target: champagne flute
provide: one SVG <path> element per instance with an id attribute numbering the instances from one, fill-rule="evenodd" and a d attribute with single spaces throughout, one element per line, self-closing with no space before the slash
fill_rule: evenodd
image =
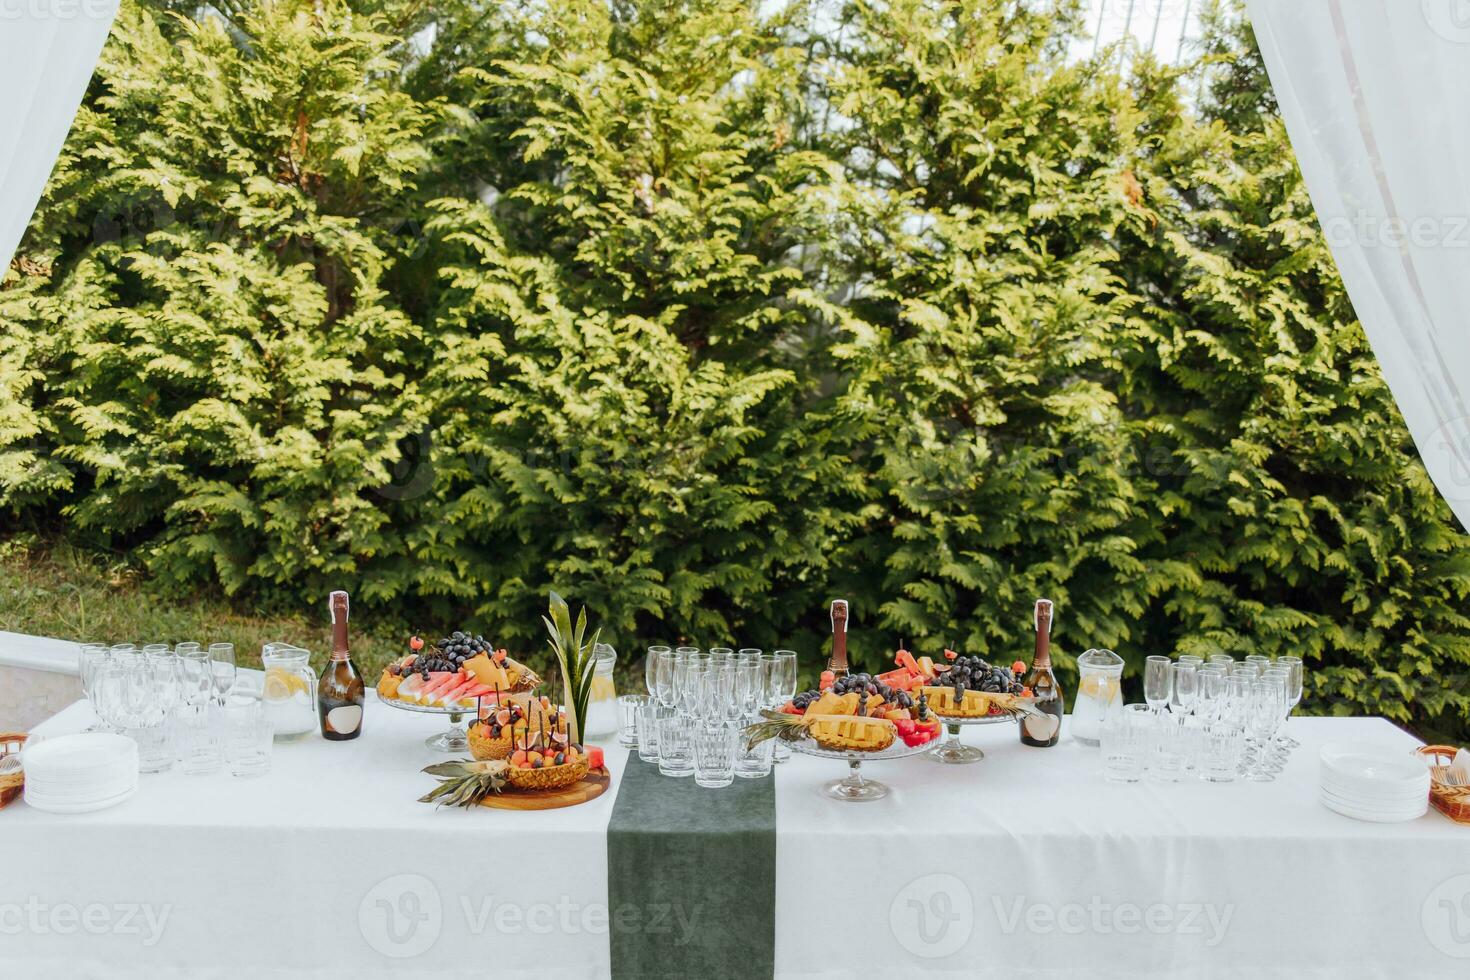
<path id="1" fill-rule="evenodd" d="M 99 721 L 88 726 L 85 731 L 89 732 L 110 730 L 103 718 L 98 705 L 98 701 L 96 681 L 100 668 L 109 661 L 111 654 L 107 645 L 99 643 L 82 643 L 80 651 L 78 666 L 83 694 Z"/>
<path id="2" fill-rule="evenodd" d="M 1285 667 L 1287 671 L 1286 697 L 1288 702 L 1279 741 L 1289 749 L 1299 748 L 1300 743 L 1286 733 L 1286 727 L 1293 712 L 1303 697 L 1304 677 L 1304 664 L 1301 658 L 1293 656 L 1278 657 L 1277 665 Z"/>
<path id="3" fill-rule="evenodd" d="M 1270 771 L 1268 752 L 1269 741 L 1281 719 L 1283 686 L 1268 677 L 1259 677 L 1252 681 L 1247 720 L 1248 731 L 1257 748 L 1253 763 L 1244 776 L 1249 781 L 1273 781 L 1276 775 Z"/>
<path id="4" fill-rule="evenodd" d="M 225 704 L 228 696 L 235 686 L 237 675 L 234 647 L 232 643 L 211 643 L 208 649 L 211 671 L 211 682 L 215 701 L 221 705 Z"/>
<path id="5" fill-rule="evenodd" d="M 1181 717 L 1191 712 L 1198 694 L 1198 673 L 1194 664 L 1182 662 L 1171 664 L 1173 693 L 1172 697 L 1172 705 L 1178 708 Z"/>
<path id="6" fill-rule="evenodd" d="M 1173 678 L 1171 673 L 1172 663 L 1167 656 L 1154 655 L 1147 657 L 1145 665 L 1144 685 L 1146 702 L 1154 714 L 1158 715 L 1170 703 Z"/>
<path id="7" fill-rule="evenodd" d="M 796 694 L 798 676 L 797 663 L 797 655 L 796 651 L 779 649 L 774 652 L 777 659 L 777 676 L 779 702 L 783 704 L 791 700 Z"/>
<path id="8" fill-rule="evenodd" d="M 652 697 L 657 697 L 657 684 L 661 655 L 671 653 L 669 646 L 655 645 L 647 648 L 644 666 L 646 693 Z"/>
<path id="9" fill-rule="evenodd" d="M 209 699 L 212 688 L 212 666 L 208 651 L 197 649 L 198 644 L 193 645 L 196 649 L 184 649 L 186 644 L 180 644 L 177 656 L 182 683 L 182 695 L 185 702 L 190 705 L 198 705 L 206 703 Z"/>

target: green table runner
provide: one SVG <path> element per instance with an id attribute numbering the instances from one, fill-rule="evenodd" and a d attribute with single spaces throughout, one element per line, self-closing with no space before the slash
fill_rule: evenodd
<path id="1" fill-rule="evenodd" d="M 608 832 L 609 929 L 613 980 L 689 980 L 718 977 L 728 980 L 770 980 L 774 971 L 774 914 L 776 871 L 774 779 L 736 779 L 731 787 L 708 789 L 697 786 L 691 778 L 661 777 L 656 766 L 631 755 L 622 776 Z"/>

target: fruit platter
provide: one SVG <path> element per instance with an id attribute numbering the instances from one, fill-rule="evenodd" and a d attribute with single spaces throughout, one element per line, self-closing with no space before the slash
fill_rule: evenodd
<path id="1" fill-rule="evenodd" d="M 472 723 L 467 736 L 474 759 L 431 765 L 422 771 L 440 779 L 439 785 L 421 798 L 421 802 L 463 807 L 486 806 L 507 809 L 548 809 L 574 805 L 601 796 L 610 783 L 601 748 L 571 741 L 566 709 L 542 696 L 483 708 L 486 713 Z"/>
<path id="2" fill-rule="evenodd" d="M 929 752 L 938 762 L 967 763 L 984 759 L 984 752 L 959 741 L 960 726 L 1009 722 L 1034 711 L 1029 691 L 1018 680 L 1025 665 L 1018 663 L 1009 669 L 996 667 L 977 657 L 964 657 L 951 650 L 944 651 L 944 664 L 899 648 L 895 657 L 896 668 L 881 674 L 858 673 L 837 677 L 832 669 L 822 673 L 817 689 L 801 692 L 776 711 L 763 712 L 764 720 L 745 730 L 751 745 L 767 738 L 779 738 L 804 754 L 849 761 L 850 776 L 824 786 L 825 794 L 841 800 L 873 800 L 886 796 L 886 786 L 861 777 L 861 761 L 881 761 Z M 933 746 L 944 728 L 950 739 Z"/>
<path id="3" fill-rule="evenodd" d="M 465 714 L 478 714 L 486 705 L 497 707 L 517 701 L 527 701 L 542 678 L 523 664 L 509 657 L 504 649 L 494 649 L 482 636 L 456 631 L 431 646 L 415 635 L 410 641 L 410 653 L 385 667 L 375 688 L 380 701 L 397 709 L 450 716 L 451 729 L 425 741 L 430 748 L 455 754 L 469 750 L 468 733 L 459 725 Z"/>
<path id="4" fill-rule="evenodd" d="M 924 753 L 940 733 L 940 721 L 926 706 L 922 695 L 916 697 L 907 691 L 895 689 L 862 673 L 836 679 L 830 670 L 822 675 L 822 686 L 817 690 L 802 692 L 777 710 L 762 712 L 763 719 L 745 730 L 747 742 L 753 745 L 770 738 L 778 738 L 803 754 L 849 762 L 849 776 L 824 785 L 823 794 L 846 802 L 882 799 L 889 792 L 883 784 L 863 778 L 861 766 L 864 761 L 885 761 Z"/>
<path id="5" fill-rule="evenodd" d="M 986 756 L 978 747 L 965 745 L 959 737 L 962 726 L 1008 723 L 1032 711 L 1031 691 L 1020 682 L 1026 665 L 1018 660 L 1009 668 L 993 665 L 978 656 L 963 656 L 950 649 L 944 650 L 945 663 L 937 664 L 929 657 L 916 658 L 901 648 L 895 657 L 900 669 L 881 676 L 887 679 L 902 673 L 907 683 L 915 686 L 929 708 L 944 724 L 949 737 L 932 749 L 931 758 L 947 764 L 966 764 L 980 761 Z"/>

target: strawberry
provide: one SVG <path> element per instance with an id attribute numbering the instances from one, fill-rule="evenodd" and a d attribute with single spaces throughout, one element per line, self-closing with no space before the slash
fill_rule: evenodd
<path id="1" fill-rule="evenodd" d="M 424 645 L 424 641 L 421 637 L 414 635 L 409 642 L 410 648 L 416 652 L 421 650 Z"/>
<path id="2" fill-rule="evenodd" d="M 1017 674 L 1021 674 L 1025 672 L 1026 668 L 1024 661 L 1018 659 L 1018 660 L 1014 662 L 1011 668 L 1013 673 Z"/>

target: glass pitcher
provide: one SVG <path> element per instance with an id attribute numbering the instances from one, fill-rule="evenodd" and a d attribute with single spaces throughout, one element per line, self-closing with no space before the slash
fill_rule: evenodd
<path id="1" fill-rule="evenodd" d="M 1099 744 L 1102 724 L 1105 718 L 1122 707 L 1121 676 L 1124 663 L 1122 658 L 1112 651 L 1103 649 L 1090 649 L 1077 658 L 1080 680 L 1078 692 L 1073 707 L 1070 729 L 1072 736 L 1084 744 L 1094 746 Z"/>
<path id="2" fill-rule="evenodd" d="M 308 651 L 285 643 L 266 643 L 261 655 L 264 674 L 261 694 L 265 713 L 273 726 L 275 741 L 295 741 L 307 737 L 318 728 L 316 700 L 316 676 L 310 667 Z"/>
<path id="3" fill-rule="evenodd" d="M 585 741 L 609 737 L 618 733 L 619 727 L 618 710 L 616 702 L 617 694 L 614 681 L 614 668 L 617 656 L 613 646 L 599 642 L 594 648 L 594 675 L 588 700 L 586 731 L 581 734 Z"/>

